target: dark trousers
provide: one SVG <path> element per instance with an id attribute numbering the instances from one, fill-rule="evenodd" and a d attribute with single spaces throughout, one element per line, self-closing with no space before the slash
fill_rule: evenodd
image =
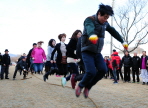
<path id="1" fill-rule="evenodd" d="M 124 81 L 130 81 L 130 67 L 124 67 Z"/>
<path id="2" fill-rule="evenodd" d="M 67 64 L 57 64 L 58 70 L 59 70 L 57 74 L 58 75 L 64 75 L 65 78 L 68 72 L 68 69 Z"/>
<path id="3" fill-rule="evenodd" d="M 104 76 L 105 78 L 109 77 L 109 70 L 108 67 L 107 67 L 107 72 L 106 72 L 105 76 Z M 106 65 L 107 66 L 107 65 Z"/>
<path id="4" fill-rule="evenodd" d="M 83 78 L 85 74 L 80 74 L 75 77 L 75 81 L 81 81 Z"/>
<path id="5" fill-rule="evenodd" d="M 117 82 L 117 69 L 115 68 L 113 68 L 113 72 L 112 70 L 113 74 L 114 82 Z"/>
<path id="6" fill-rule="evenodd" d="M 100 80 L 101 80 L 107 71 L 107 68 L 101 53 L 97 53 L 97 54 L 86 52 L 82 52 L 82 56 L 85 68 L 85 72 L 86 72 L 83 77 L 83 78 L 79 84 L 79 85 L 81 88 L 85 87 L 89 89 L 93 88 L 91 87 L 93 86 Z"/>
<path id="7" fill-rule="evenodd" d="M 47 69 L 46 70 L 46 74 L 45 75 L 47 76 L 55 73 L 58 74 L 59 74 L 59 73 L 56 63 L 50 63 L 50 62 L 49 60 L 48 65 L 46 63 L 45 68 L 49 68 Z"/>
<path id="8" fill-rule="evenodd" d="M 48 60 L 45 64 L 45 71 L 48 72 L 50 71 L 51 67 L 56 68 L 57 68 L 57 67 L 56 63 L 52 63 L 49 61 Z"/>
<path id="9" fill-rule="evenodd" d="M 76 74 L 77 77 L 79 74 L 78 67 L 76 63 L 68 63 L 73 72 L 72 74 Z M 71 76 L 70 74 L 68 77 L 66 77 L 67 82 L 69 79 L 70 81 Z"/>
<path id="10" fill-rule="evenodd" d="M 34 71 L 34 64 L 32 59 L 30 57 L 30 68 L 31 72 Z"/>
<path id="11" fill-rule="evenodd" d="M 9 66 L 2 66 L 1 79 L 3 79 L 4 77 L 4 72 L 5 74 L 5 78 L 9 78 L 8 77 L 8 72 L 9 74 L 8 70 L 9 72 Z"/>
<path id="12" fill-rule="evenodd" d="M 21 72 L 22 72 L 22 69 L 21 69 L 16 66 L 15 69 L 13 76 L 13 78 L 16 78 L 17 72 L 19 69 L 20 71 Z M 21 74 L 22 73 L 20 73 L 20 74 Z"/>
<path id="13" fill-rule="evenodd" d="M 109 69 L 107 67 L 107 73 L 106 74 L 108 78 L 109 76 Z"/>
<path id="14" fill-rule="evenodd" d="M 113 73 L 112 69 L 109 68 L 110 78 L 113 78 Z"/>
<path id="15" fill-rule="evenodd" d="M 49 72 L 51 67 L 51 62 L 50 61 L 46 61 L 45 66 L 45 72 Z"/>
<path id="16" fill-rule="evenodd" d="M 82 71 L 83 72 L 78 74 L 80 75 L 76 75 L 75 80 L 76 81 L 81 81 L 85 74 L 85 69 L 84 64 L 81 64 L 80 66 L 79 64 L 80 72 Z"/>
<path id="17" fill-rule="evenodd" d="M 132 69 L 132 72 L 133 82 L 135 82 L 135 74 L 137 78 L 137 82 L 139 82 L 140 81 L 139 76 L 139 69 Z"/>
<path id="18" fill-rule="evenodd" d="M 122 81 L 123 79 L 123 77 L 121 69 L 118 69 L 117 72 L 117 80 L 121 79 L 120 78 L 121 76 Z M 120 77 L 119 76 L 120 73 Z"/>

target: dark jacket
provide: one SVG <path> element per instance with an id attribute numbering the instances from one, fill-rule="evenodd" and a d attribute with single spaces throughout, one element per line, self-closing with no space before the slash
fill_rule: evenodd
<path id="1" fill-rule="evenodd" d="M 6 64 L 4 65 L 9 66 L 11 62 L 9 54 L 4 54 L 2 57 L 2 65 Z"/>
<path id="2" fill-rule="evenodd" d="M 84 65 L 82 58 L 81 49 L 81 37 L 78 39 L 76 51 L 76 55 L 78 59 L 81 59 L 79 63 L 78 61 L 78 65 Z"/>
<path id="3" fill-rule="evenodd" d="M 112 27 L 110 26 L 108 22 L 106 22 L 103 24 L 101 24 L 99 23 L 97 15 L 93 15 L 93 16 L 86 18 L 84 22 L 84 29 L 82 37 L 82 44 L 81 44 L 82 46 L 81 51 L 84 52 L 82 51 L 87 51 L 95 53 L 100 53 L 102 49 L 104 44 L 105 32 L 106 31 L 107 31 L 116 39 L 122 43 L 123 43 L 123 40 L 119 33 Z M 97 35 L 99 38 L 97 44 L 93 44 L 89 41 L 89 37 L 94 34 Z"/>
<path id="4" fill-rule="evenodd" d="M 124 64 L 124 67 L 131 67 L 132 65 L 132 58 L 129 54 L 128 56 L 123 56 L 122 60 L 122 64 Z"/>
<path id="5" fill-rule="evenodd" d="M 142 68 L 142 62 L 143 56 L 141 56 L 140 64 L 140 68 Z M 145 64 L 148 65 L 148 56 L 144 57 L 147 58 L 145 60 Z M 148 67 L 146 67 L 147 68 L 148 70 Z"/>
<path id="6" fill-rule="evenodd" d="M 119 69 L 123 68 L 122 67 L 122 60 L 120 60 Z"/>
<path id="7" fill-rule="evenodd" d="M 76 50 L 77 44 L 77 40 L 75 39 L 70 39 L 69 43 L 67 45 L 67 57 L 71 57 L 72 58 L 77 59 L 76 53 L 75 55 L 74 53 Z"/>
<path id="8" fill-rule="evenodd" d="M 140 68 L 140 61 L 141 61 L 139 56 L 133 56 L 132 59 L 132 69 L 136 69 L 136 70 Z"/>
<path id="9" fill-rule="evenodd" d="M 82 59 L 81 50 L 81 37 L 78 39 L 76 51 L 76 55 L 78 59 Z"/>
<path id="10" fill-rule="evenodd" d="M 0 53 L 0 65 L 2 65 L 2 55 Z"/>
<path id="11" fill-rule="evenodd" d="M 27 62 L 30 62 L 31 54 L 33 50 L 33 48 L 31 49 L 30 50 L 27 56 Z"/>
<path id="12" fill-rule="evenodd" d="M 23 56 L 21 56 L 18 60 L 17 62 L 21 61 Z"/>
<path id="13" fill-rule="evenodd" d="M 19 69 L 27 69 L 27 65 L 26 61 L 21 60 L 17 63 L 16 67 Z"/>
<path id="14" fill-rule="evenodd" d="M 51 60 L 53 60 L 53 57 L 56 51 L 57 51 L 57 57 L 56 62 L 57 64 L 61 64 L 62 56 L 61 50 L 60 49 L 61 43 L 57 43 L 59 44 L 56 44 L 55 48 L 52 53 L 51 56 Z M 66 43 L 65 45 L 67 46 Z M 67 56 L 67 53 L 66 54 Z"/>

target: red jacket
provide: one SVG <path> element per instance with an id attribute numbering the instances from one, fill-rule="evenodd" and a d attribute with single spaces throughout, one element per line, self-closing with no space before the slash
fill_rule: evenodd
<path id="1" fill-rule="evenodd" d="M 108 67 L 109 63 L 108 59 L 105 60 L 104 58 L 104 61 Z"/>
<path id="2" fill-rule="evenodd" d="M 108 68 L 111 69 L 112 69 L 112 64 L 110 59 L 109 61 Z"/>
<path id="3" fill-rule="evenodd" d="M 113 52 L 113 54 L 111 56 L 111 62 L 112 68 L 116 68 L 119 69 L 119 67 L 121 60 L 119 55 L 118 57 L 118 52 Z"/>

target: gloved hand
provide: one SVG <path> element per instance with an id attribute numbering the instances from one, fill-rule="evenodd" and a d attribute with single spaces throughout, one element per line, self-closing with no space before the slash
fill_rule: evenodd
<path id="1" fill-rule="evenodd" d="M 89 40 L 92 42 L 90 43 L 97 44 L 98 38 L 98 36 L 96 35 L 91 35 L 89 38 Z"/>
<path id="2" fill-rule="evenodd" d="M 122 44 L 125 49 L 128 50 L 128 46 L 127 42 L 125 42 Z"/>
<path id="3" fill-rule="evenodd" d="M 25 71 L 26 71 L 26 69 L 22 69 Z"/>

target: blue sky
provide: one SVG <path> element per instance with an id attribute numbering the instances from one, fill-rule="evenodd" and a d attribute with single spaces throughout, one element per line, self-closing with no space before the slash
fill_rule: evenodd
<path id="1" fill-rule="evenodd" d="M 79 29 L 83 31 L 83 23 L 86 17 L 87 17 L 96 13 L 99 4 L 102 3 L 110 5 L 112 0 L 0 0 L 0 35 L 1 39 L 0 44 L 0 52 L 2 52 L 3 53 L 5 49 L 9 49 L 10 53 L 21 54 L 25 52 L 26 54 L 32 47 L 32 43 L 36 42 L 41 40 L 44 41 L 43 47 L 46 52 L 47 49 L 48 41 L 52 38 L 56 39 L 57 43 L 59 42 L 58 37 L 57 39 L 58 34 L 62 33 L 66 33 L 67 35 L 66 43 L 68 43 L 69 39 L 74 31 L 77 29 Z M 109 45 L 105 45 L 102 53 L 105 54 L 110 54 L 109 49 L 110 51 Z M 117 3 L 119 7 L 122 3 L 126 0 L 119 0 L 121 1 L 116 1 L 116 5 Z M 110 39 L 110 35 L 106 33 L 106 37 L 108 37 L 104 40 L 107 41 Z M 116 43 L 119 44 L 121 43 Z"/>

